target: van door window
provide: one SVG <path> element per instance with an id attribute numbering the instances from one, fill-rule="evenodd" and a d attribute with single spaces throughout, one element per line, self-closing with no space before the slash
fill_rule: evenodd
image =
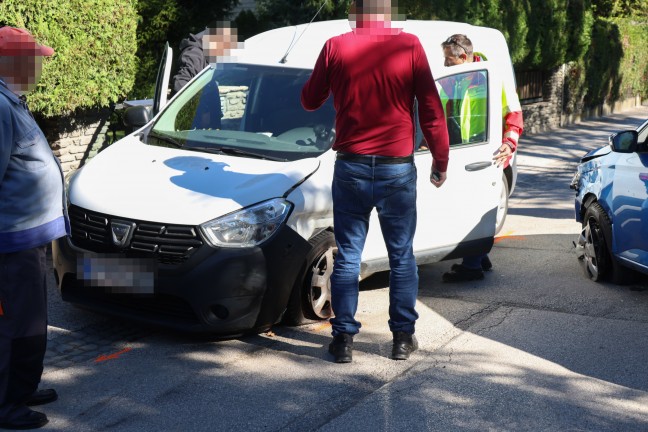
<path id="1" fill-rule="evenodd" d="M 488 71 L 482 70 L 449 76 L 437 80 L 437 88 L 444 109 L 451 147 L 488 142 Z M 420 126 L 417 121 L 417 134 L 418 150 L 427 150 L 427 146 L 420 130 Z"/>
<path id="2" fill-rule="evenodd" d="M 447 122 L 451 145 L 470 144 L 487 141 L 487 114 L 488 110 L 487 99 L 488 92 L 487 85 L 487 71 L 475 71 L 456 75 L 440 79 L 437 84 Z"/>

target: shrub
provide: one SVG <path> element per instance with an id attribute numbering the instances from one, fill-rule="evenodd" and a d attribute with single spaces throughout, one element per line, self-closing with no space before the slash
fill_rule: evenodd
<path id="1" fill-rule="evenodd" d="M 35 112 L 47 117 L 69 114 L 78 109 L 101 107 L 106 107 L 124 97 L 133 86 L 136 66 L 136 23 L 135 0 L 59 0 L 55 1 L 29 0 L 4 0 L 0 5 L 0 23 L 17 27 L 27 28 L 42 43 L 54 48 L 56 54 L 44 63 L 43 76 L 36 90 L 29 95 L 30 108 Z"/>

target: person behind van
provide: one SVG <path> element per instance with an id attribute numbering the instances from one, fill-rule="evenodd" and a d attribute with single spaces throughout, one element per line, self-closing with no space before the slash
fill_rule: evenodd
<path id="1" fill-rule="evenodd" d="M 302 90 L 301 100 L 304 108 L 310 111 L 320 108 L 332 93 L 336 114 L 336 136 L 333 148 L 337 153 L 332 186 L 334 218 L 334 232 L 338 250 L 331 279 L 331 302 L 335 316 L 331 319 L 333 340 L 328 347 L 336 363 L 352 362 L 353 338 L 362 325 L 355 318 L 358 303 L 360 262 L 372 210 L 376 208 L 390 261 L 390 288 L 389 327 L 393 334 L 392 359 L 405 360 L 419 347 L 414 332 L 418 316 L 415 306 L 418 289 L 418 274 L 412 245 L 416 224 L 416 169 L 413 158 L 414 142 L 413 105 L 416 96 L 421 126 L 433 157 L 431 182 L 438 188 L 445 182 L 449 151 L 448 135 L 442 106 L 425 53 L 417 37 L 390 26 L 392 9 L 390 0 L 357 0 L 352 3 L 349 18 L 353 31 L 330 39 L 325 43 L 310 77 Z"/>
<path id="2" fill-rule="evenodd" d="M 173 94 L 178 92 L 195 76 L 211 63 L 216 62 L 217 58 L 228 55 L 234 49 L 238 47 L 236 29 L 232 27 L 230 21 L 220 21 L 211 24 L 203 31 L 195 35 L 191 34 L 180 42 L 180 54 L 178 60 L 178 70 L 172 79 L 172 86 Z M 220 90 L 216 81 L 211 81 L 200 93 L 191 129 L 220 129 L 223 115 L 220 98 Z"/>
<path id="3" fill-rule="evenodd" d="M 450 94 L 459 90 L 465 93 L 461 99 L 464 103 L 460 106 L 453 105 L 453 98 L 449 98 L 448 102 L 445 106 L 448 118 L 455 117 L 461 119 L 457 122 L 458 132 L 464 142 L 474 136 L 485 131 L 485 124 L 474 119 L 485 119 L 486 104 L 477 102 L 486 100 L 470 93 L 485 88 L 474 80 L 480 80 L 481 74 L 469 74 L 467 79 L 453 83 L 449 81 L 448 87 L 454 85 L 455 88 L 442 88 L 443 93 Z M 516 92 L 510 90 L 509 86 L 503 84 L 502 97 L 503 135 L 502 143 L 493 159 L 498 166 L 508 167 L 512 153 L 516 150 L 519 138 L 523 130 L 523 120 L 521 106 Z M 449 67 L 465 63 L 486 61 L 485 55 L 473 52 L 473 46 L 471 41 L 466 35 L 456 34 L 451 36 L 441 44 L 445 58 L 444 65 Z M 464 257 L 461 264 L 454 264 L 449 272 L 445 272 L 442 276 L 443 282 L 457 282 L 483 279 L 485 271 L 491 270 L 492 264 L 487 254 Z"/>
<path id="4" fill-rule="evenodd" d="M 41 378 L 47 341 L 47 299 L 46 276 L 49 270 L 46 263 L 47 244 L 69 233 L 69 223 L 66 217 L 62 169 L 27 107 L 24 95 L 35 88 L 41 74 L 43 57 L 55 53 L 52 48 L 38 44 L 27 30 L 6 26 L 0 28 L 0 429 L 30 429 L 42 427 L 48 422 L 46 414 L 32 410 L 28 406 L 48 403 L 57 399 L 57 393 L 52 389 L 37 390 Z"/>
<path id="5" fill-rule="evenodd" d="M 207 26 L 205 30 L 194 35 L 190 33 L 188 37 L 183 39 L 180 43 L 179 47 L 178 68 L 177 72 L 172 79 L 172 88 L 173 94 L 178 92 L 195 76 L 211 63 L 215 62 L 218 57 L 224 56 L 228 55 L 231 50 L 238 47 L 236 27 L 235 29 L 229 21 L 218 21 Z"/>

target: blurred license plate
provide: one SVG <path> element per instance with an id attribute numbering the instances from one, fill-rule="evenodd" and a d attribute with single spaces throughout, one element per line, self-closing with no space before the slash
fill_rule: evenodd
<path id="1" fill-rule="evenodd" d="M 104 288 L 106 292 L 117 293 L 150 294 L 154 293 L 155 275 L 155 266 L 153 260 L 136 258 L 127 258 L 120 256 L 98 256 L 85 254 L 79 256 L 77 262 L 77 278 L 87 286 Z"/>

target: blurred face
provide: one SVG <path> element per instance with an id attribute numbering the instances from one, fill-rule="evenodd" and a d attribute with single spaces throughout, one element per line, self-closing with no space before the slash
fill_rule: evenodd
<path id="1" fill-rule="evenodd" d="M 25 56 L 5 56 L 0 58 L 0 75 L 10 89 L 15 93 L 20 95 L 28 93 L 34 90 L 41 77 L 43 64 L 43 57 L 39 56 L 23 55 Z"/>
<path id="2" fill-rule="evenodd" d="M 212 29 L 203 36 L 203 50 L 209 62 L 213 62 L 218 57 L 227 55 L 232 49 L 236 49 L 238 47 L 236 30 L 228 27 Z"/>
<path id="3" fill-rule="evenodd" d="M 469 62 L 473 59 L 471 57 L 470 61 L 465 53 L 463 53 L 457 56 L 453 53 L 452 48 L 448 46 L 443 48 L 444 54 L 444 66 L 448 67 L 462 64 L 468 62 Z"/>

